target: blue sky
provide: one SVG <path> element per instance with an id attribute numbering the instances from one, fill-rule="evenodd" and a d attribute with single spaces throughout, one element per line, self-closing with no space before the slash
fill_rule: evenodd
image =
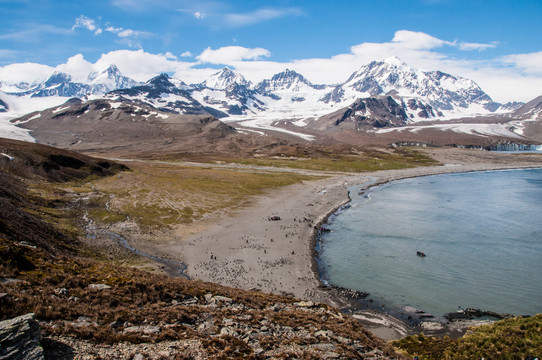
<path id="1" fill-rule="evenodd" d="M 497 101 L 526 100 L 542 94 L 542 1 L 460 0 L 390 0 L 300 1 L 286 0 L 262 1 L 206 0 L 201 1 L 169 0 L 96 0 L 92 1 L 0 0 L 0 81 L 17 75 L 30 77 L 35 73 L 57 70 L 83 74 L 89 69 L 104 67 L 107 62 L 115 62 L 126 75 L 142 80 L 162 71 L 170 72 L 188 82 L 196 81 L 225 65 L 235 68 L 254 82 L 288 67 L 297 70 L 316 83 L 343 82 L 349 74 L 368 62 L 390 56 L 397 56 L 413 66 L 431 70 L 441 70 L 473 79 Z M 33 63 L 22 71 L 21 63 Z"/>

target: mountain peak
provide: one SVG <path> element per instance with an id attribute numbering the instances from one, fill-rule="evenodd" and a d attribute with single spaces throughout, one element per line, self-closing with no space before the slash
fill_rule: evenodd
<path id="1" fill-rule="evenodd" d="M 262 93 L 267 93 L 275 91 L 290 90 L 298 91 L 303 88 L 306 87 L 314 89 L 318 88 L 319 85 L 314 85 L 309 81 L 302 75 L 295 71 L 287 68 L 281 72 L 273 75 L 271 79 L 267 79 L 262 81 L 256 86 L 256 90 Z"/>
<path id="2" fill-rule="evenodd" d="M 287 68 L 286 69 L 279 73 L 274 75 L 271 80 L 278 79 L 283 79 L 287 78 L 298 79 L 304 82 L 308 82 L 302 75 L 298 73 L 294 70 L 291 70 Z"/>
<path id="3" fill-rule="evenodd" d="M 228 66 L 226 66 L 222 68 L 221 72 L 224 73 L 234 73 L 233 69 L 232 71 Z"/>
<path id="4" fill-rule="evenodd" d="M 293 70 L 285 69 L 285 70 L 272 76 L 271 81 L 277 85 L 284 86 L 288 88 L 296 83 L 302 83 L 311 86 L 311 84 L 304 76 Z"/>
<path id="5" fill-rule="evenodd" d="M 367 65 L 362 66 L 358 71 L 354 72 L 348 80 L 341 85 L 349 95 L 347 96 L 352 100 L 358 97 L 370 96 L 386 94 L 392 91 L 398 96 L 409 98 L 418 98 L 438 111 L 444 111 L 463 114 L 477 111 L 481 107 L 489 111 L 494 111 L 499 104 L 494 103 L 488 95 L 484 93 L 474 81 L 454 76 L 438 71 L 424 71 L 410 66 L 395 56 L 379 61 L 374 61 Z"/>
<path id="6" fill-rule="evenodd" d="M 109 76 L 118 75 L 116 74 L 120 75 L 121 73 L 118 67 L 114 64 L 110 64 L 110 66 L 105 70 L 101 73 L 105 73 L 106 72 Z"/>
<path id="7" fill-rule="evenodd" d="M 148 84 L 155 84 L 160 83 L 165 81 L 169 82 L 170 76 L 166 73 L 160 73 L 160 74 L 154 77 L 147 81 Z"/>
<path id="8" fill-rule="evenodd" d="M 114 79 L 114 78 L 122 76 L 121 72 L 115 64 L 110 64 L 107 68 L 101 71 L 97 72 L 93 72 L 88 75 L 88 80 L 92 82 L 99 78 L 105 78 Z"/>
<path id="9" fill-rule="evenodd" d="M 382 62 L 387 64 L 396 66 L 400 67 L 407 66 L 409 65 L 407 64 L 400 59 L 400 58 L 396 56 L 392 56 L 392 57 L 385 58 Z"/>
<path id="10" fill-rule="evenodd" d="M 56 71 L 45 81 L 45 85 L 48 86 L 66 83 L 69 83 L 71 80 L 71 76 L 68 74 L 61 72 Z"/>
<path id="11" fill-rule="evenodd" d="M 235 84 L 247 87 L 251 84 L 241 74 L 234 71 L 227 67 L 224 67 L 223 69 L 216 73 L 212 75 L 206 80 L 202 84 L 202 85 L 212 89 L 224 90 Z"/>
<path id="12" fill-rule="evenodd" d="M 166 73 L 161 73 L 161 74 L 147 81 L 146 84 L 147 85 L 151 86 L 156 89 L 160 89 L 166 92 L 176 89 L 176 87 L 174 83 L 170 81 L 171 77 Z"/>
<path id="13" fill-rule="evenodd" d="M 123 88 L 127 88 L 138 85 L 136 81 L 130 78 L 123 76 L 119 68 L 114 64 L 110 64 L 108 67 L 99 72 L 94 72 L 89 74 L 87 81 L 90 85 L 94 87 L 93 92 L 102 93 L 114 90 Z"/>

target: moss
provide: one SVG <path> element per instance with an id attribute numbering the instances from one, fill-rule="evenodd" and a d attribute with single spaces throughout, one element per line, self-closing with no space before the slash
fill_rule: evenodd
<path id="1" fill-rule="evenodd" d="M 88 214 L 91 219 L 99 221 L 106 224 L 111 224 L 124 221 L 127 219 L 125 215 L 112 212 L 106 209 L 92 209 L 94 210 L 90 210 Z"/>
<path id="2" fill-rule="evenodd" d="M 427 166 L 438 165 L 439 163 L 421 152 L 415 148 L 399 148 L 391 151 L 387 151 L 368 149 L 343 154 L 337 153 L 328 153 L 312 156 L 307 156 L 303 154 L 296 154 L 296 156 L 274 157 L 234 158 L 221 158 L 220 161 L 230 163 L 237 163 L 245 165 L 249 165 L 292 168 L 319 171 L 348 172 L 365 172 L 383 170 L 408 168 L 419 166 Z"/>
<path id="3" fill-rule="evenodd" d="M 542 314 L 527 318 L 521 317 L 499 321 L 493 324 L 472 328 L 470 333 L 459 339 L 429 337 L 422 334 L 412 336 L 393 342 L 393 346 L 412 356 L 416 355 L 421 359 L 471 359 L 476 358 L 499 359 L 523 359 L 529 356 L 540 356 L 542 352 Z"/>

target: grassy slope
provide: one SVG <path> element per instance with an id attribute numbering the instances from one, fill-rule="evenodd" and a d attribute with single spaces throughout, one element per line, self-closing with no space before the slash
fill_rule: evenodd
<path id="1" fill-rule="evenodd" d="M 520 317 L 498 321 L 494 324 L 477 327 L 472 329 L 463 337 L 458 339 L 427 337 L 422 334 L 410 336 L 392 343 L 395 347 L 412 356 L 417 356 L 422 359 L 524 359 L 528 356 L 540 356 L 542 352 L 542 313 L 532 317 L 524 318 Z"/>
<path id="2" fill-rule="evenodd" d="M 93 199 L 94 206 L 89 215 L 97 220 L 107 223 L 121 221 L 129 217 L 140 225 L 148 227 L 164 227 L 182 224 L 188 224 L 210 214 L 220 211 L 230 211 L 248 204 L 252 196 L 262 194 L 265 190 L 297 183 L 314 177 L 285 173 L 270 173 L 244 172 L 228 170 L 196 168 L 183 166 L 150 163 L 131 163 L 133 171 L 124 173 L 118 176 L 92 182 L 92 187 L 101 194 Z M 78 188 L 74 186 L 75 191 L 90 191 L 89 184 L 80 184 Z M 104 205 L 110 201 L 108 210 Z"/>
<path id="3" fill-rule="evenodd" d="M 354 321 L 338 316 L 320 317 L 312 313 L 296 311 L 274 312 L 268 307 L 278 303 L 290 306 L 294 300 L 286 297 L 241 291 L 206 283 L 176 279 L 85 258 L 88 251 L 76 238 L 81 232 L 74 218 L 81 215 L 69 207 L 72 193 L 98 193 L 94 216 L 108 223 L 123 219 L 126 215 L 139 217 L 138 221 L 153 226 L 163 226 L 184 219 L 191 220 L 210 212 L 244 205 L 247 196 L 259 194 L 266 188 L 280 186 L 303 180 L 303 176 L 250 174 L 228 171 L 172 167 L 158 165 L 138 167 L 119 176 L 100 178 L 123 169 L 110 163 L 94 161 L 69 154 L 58 154 L 39 146 L 30 151 L 15 144 L 0 143 L 0 151 L 16 155 L 17 162 L 3 161 L 0 173 L 0 208 L 3 212 L 0 223 L 0 276 L 5 279 L 18 279 L 0 282 L 0 292 L 8 294 L 0 298 L 0 318 L 4 319 L 28 312 L 35 312 L 46 333 L 108 343 L 121 341 L 144 342 L 171 339 L 197 339 L 204 343 L 210 357 L 228 357 L 239 356 L 238 348 L 247 356 L 253 356 L 252 352 L 236 338 L 224 336 L 214 340 L 195 331 L 195 325 L 211 316 L 216 324 L 227 318 L 249 313 L 251 323 L 271 320 L 278 325 L 301 329 L 310 325 L 310 331 L 332 330 L 336 335 L 363 343 L 370 348 L 380 348 L 391 355 L 392 351 L 369 334 Z M 401 350 L 427 359 L 516 358 L 540 354 L 542 341 L 540 337 L 542 320 L 540 315 L 532 318 L 504 320 L 492 326 L 480 327 L 460 340 L 430 338 L 419 334 L 394 343 Z M 433 163 L 415 152 L 407 151 L 404 158 L 394 153 L 383 162 L 382 155 L 373 163 L 352 157 L 309 159 L 298 161 L 269 159 L 245 161 L 252 164 L 287 166 L 323 170 L 360 171 L 378 168 L 393 168 Z M 244 310 L 235 314 L 229 309 L 208 309 L 202 297 L 208 293 L 231 297 Z M 152 335 L 126 334 L 121 331 L 126 325 L 166 325 L 160 333 Z M 268 349 L 277 348 L 284 339 L 267 338 L 261 343 Z M 105 283 L 113 288 L 100 292 L 92 291 L 87 286 L 93 283 Z M 314 339 L 288 339 L 289 343 L 304 346 L 318 341 Z M 339 350 L 342 355 L 354 357 L 357 351 L 346 345 Z M 181 209 L 159 205 L 190 199 Z M 119 196 L 119 202 L 110 204 L 111 210 L 105 209 L 105 203 L 111 195 Z M 186 300 L 197 300 L 192 306 L 173 306 Z M 337 314 L 334 310 L 322 305 L 322 310 Z M 156 191 L 150 197 L 149 187 Z"/>
<path id="4" fill-rule="evenodd" d="M 254 357 L 253 349 L 237 336 L 210 337 L 197 329 L 211 319 L 211 334 L 216 334 L 222 324 L 232 318 L 237 319 L 239 328 L 253 327 L 256 335 L 264 322 L 274 329 L 292 329 L 307 334 L 305 338 L 275 336 L 265 332 L 257 336 L 257 342 L 264 350 L 287 358 L 291 350 L 308 358 L 318 358 L 319 349 L 303 350 L 307 346 L 321 343 L 322 339 L 314 334 L 320 330 L 332 331 L 334 346 L 336 353 L 348 358 L 359 357 L 359 352 L 382 349 L 384 354 L 393 355 L 391 348 L 371 335 L 354 320 L 343 317 L 337 310 L 324 305 L 318 305 L 310 311 L 296 310 L 293 298 L 227 288 L 212 284 L 173 278 L 95 260 L 101 257 L 95 254 L 89 258 L 90 250 L 76 238 L 83 232 L 77 229 L 79 211 L 69 206 L 86 190 L 99 193 L 95 184 L 100 184 L 109 189 L 108 181 L 119 181 L 132 176 L 142 182 L 142 187 L 159 184 L 158 189 L 174 190 L 178 185 L 189 193 L 196 191 L 210 192 L 216 196 L 224 196 L 233 193 L 239 196 L 235 201 L 240 201 L 246 196 L 260 193 L 264 188 L 285 185 L 305 178 L 289 174 L 268 176 L 196 169 L 200 176 L 186 169 L 138 169 L 101 180 L 94 172 L 81 174 L 67 163 L 58 167 L 53 175 L 43 170 L 42 163 L 50 158 L 47 152 L 52 150 L 39 147 L 31 151 L 17 153 L 18 164 L 2 162 L 0 198 L 7 209 L 16 215 L 0 219 L 0 294 L 0 320 L 31 312 L 35 313 L 46 336 L 56 335 L 89 340 L 99 344 L 108 344 L 124 341 L 135 343 L 169 340 L 189 340 L 199 342 L 209 358 Z M 205 299 L 206 294 L 227 296 L 233 300 L 233 306 L 210 306 Z M 158 333 L 128 332 L 123 330 L 134 326 L 156 326 L 161 329 Z M 112 287 L 99 292 L 88 287 L 95 283 L 105 284 Z M 77 168 L 87 170 L 88 166 L 75 162 Z M 37 163 L 28 160 L 39 154 Z M 282 307 L 281 311 L 270 308 L 278 304 Z M 28 224 L 33 224 L 29 232 Z M 83 162 L 92 160 L 83 158 Z"/>
<path id="5" fill-rule="evenodd" d="M 214 155 L 211 160 L 229 163 L 237 163 L 246 165 L 265 166 L 321 171 L 350 172 L 363 172 L 407 168 L 421 166 L 439 165 L 438 162 L 414 148 L 399 148 L 391 150 L 360 148 L 341 147 L 337 149 L 323 149 L 319 148 L 313 149 L 288 148 L 275 149 L 272 153 L 259 156 L 229 157 L 221 155 Z M 182 157 L 183 160 L 204 161 L 209 161 L 209 157 L 199 156 Z M 166 158 L 171 161 L 176 158 Z"/>
<path id="6" fill-rule="evenodd" d="M 295 328 L 313 335 L 304 339 L 274 337 L 269 334 L 262 334 L 258 341 L 265 351 L 280 351 L 284 343 L 302 345 L 318 344 L 322 340 L 313 334 L 320 330 L 332 331 L 335 337 L 349 338 L 349 342 L 337 349 L 338 353 L 350 358 L 358 358 L 353 342 L 357 342 L 367 349 L 381 349 L 389 355 L 393 354 L 391 348 L 372 336 L 355 321 L 339 314 L 337 310 L 324 305 L 318 305 L 314 312 L 295 310 L 294 298 L 239 290 L 196 281 L 174 278 L 133 269 L 69 256 L 58 256 L 53 259 L 39 249 L 34 249 L 0 238 L 1 271 L 4 276 L 16 278 L 18 283 L 0 283 L 0 291 L 9 294 L 0 299 L 0 318 L 4 319 L 33 311 L 41 322 L 45 335 L 69 336 L 78 339 L 90 340 L 100 344 L 109 344 L 125 341 L 134 343 L 170 340 L 196 340 L 202 342 L 210 358 L 230 358 L 254 355 L 253 350 L 235 336 L 224 336 L 212 338 L 198 330 L 199 326 L 210 319 L 213 326 L 210 334 L 217 334 L 226 319 L 239 319 L 244 326 L 258 330 L 262 322 L 268 323 L 268 327 L 282 327 Z M 204 298 L 205 294 L 226 296 L 232 299 L 234 307 L 209 306 Z M 157 333 L 127 333 L 122 330 L 133 326 L 158 326 L 161 330 Z M 110 289 L 99 291 L 90 289 L 88 285 L 95 283 L 110 285 Z M 272 310 L 277 303 L 284 307 L 283 311 Z M 188 306 L 182 303 L 190 300 Z"/>

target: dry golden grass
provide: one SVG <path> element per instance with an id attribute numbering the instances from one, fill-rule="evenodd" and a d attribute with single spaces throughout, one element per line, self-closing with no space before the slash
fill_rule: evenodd
<path id="1" fill-rule="evenodd" d="M 262 194 L 268 189 L 289 185 L 313 178 L 308 176 L 276 172 L 270 173 L 189 167 L 148 162 L 130 163 L 132 170 L 109 178 L 92 181 L 91 186 L 87 183 L 82 183 L 80 193 L 89 188 L 94 189 L 91 209 L 88 214 L 96 220 L 106 223 L 122 221 L 129 217 L 144 227 L 166 227 L 178 224 L 186 224 L 215 212 L 234 210 L 249 204 L 252 196 Z"/>
<path id="2" fill-rule="evenodd" d="M 408 147 L 393 149 L 374 149 L 366 148 L 360 149 L 346 148 L 333 151 L 329 149 L 321 149 L 317 152 L 286 152 L 282 154 L 248 157 L 226 157 L 216 156 L 211 159 L 203 157 L 189 158 L 183 159 L 204 162 L 238 163 L 237 164 L 297 169 L 316 171 L 347 172 L 365 172 L 382 170 L 399 169 L 421 166 L 428 166 L 439 165 L 439 163 L 416 148 Z M 167 159 L 174 161 L 179 159 L 171 159 Z"/>

